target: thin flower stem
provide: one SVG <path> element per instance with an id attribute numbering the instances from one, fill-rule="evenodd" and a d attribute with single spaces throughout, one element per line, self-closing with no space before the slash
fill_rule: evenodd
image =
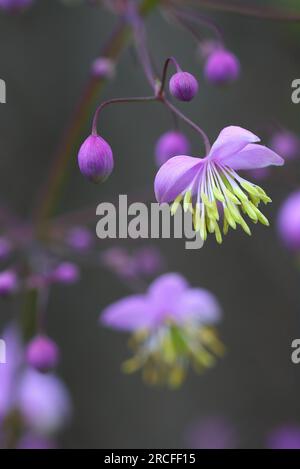
<path id="1" fill-rule="evenodd" d="M 92 135 L 97 135 L 97 126 L 100 113 L 104 108 L 108 106 L 113 104 L 134 103 L 139 103 L 152 102 L 157 100 L 156 96 L 149 96 L 145 97 L 134 97 L 120 98 L 116 98 L 103 102 L 96 110 L 93 118 L 92 129 Z"/>
<path id="2" fill-rule="evenodd" d="M 167 76 L 168 68 L 171 63 L 175 66 L 177 72 L 181 72 L 181 68 L 178 63 L 174 57 L 170 57 L 168 58 L 167 58 L 164 64 L 161 82 L 157 95 L 158 97 L 162 97 L 163 95 L 164 90 L 166 82 Z"/>
<path id="3" fill-rule="evenodd" d="M 210 152 L 211 147 L 210 142 L 205 132 L 196 124 L 186 116 L 169 101 L 166 98 L 162 98 L 161 101 L 173 112 L 190 126 L 197 132 L 202 136 L 204 144 L 205 145 L 206 155 Z"/>
<path id="4" fill-rule="evenodd" d="M 224 42 L 222 33 L 218 26 L 211 19 L 199 14 L 195 11 L 173 8 L 169 11 L 174 15 L 176 21 L 185 29 L 191 33 L 199 43 L 202 39 L 197 30 L 189 25 L 187 22 L 191 22 L 202 25 L 212 30 L 217 39 L 219 43 L 223 44 Z"/>

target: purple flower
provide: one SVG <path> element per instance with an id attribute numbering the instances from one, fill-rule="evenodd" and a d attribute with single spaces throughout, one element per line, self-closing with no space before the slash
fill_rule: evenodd
<path id="1" fill-rule="evenodd" d="M 126 279 L 134 277 L 136 274 L 136 266 L 132 259 L 125 249 L 118 247 L 113 247 L 108 249 L 101 253 L 100 259 L 103 264 L 112 271 L 116 274 Z"/>
<path id="2" fill-rule="evenodd" d="M 299 139 L 296 135 L 291 132 L 285 130 L 275 133 L 272 137 L 270 143 L 270 147 L 277 153 L 282 156 L 285 160 L 289 160 L 295 158 L 299 154 L 300 148 L 300 143 Z"/>
<path id="3" fill-rule="evenodd" d="M 154 275 L 162 271 L 164 266 L 164 260 L 159 250 L 153 246 L 148 246 L 136 250 L 133 256 L 133 260 L 136 270 L 137 275 L 144 275 L 149 276 Z"/>
<path id="4" fill-rule="evenodd" d="M 210 327 L 221 319 L 221 310 L 218 302 L 214 296 L 206 290 L 198 288 L 191 288 L 181 275 L 174 273 L 170 273 L 161 276 L 152 283 L 145 294 L 133 295 L 118 301 L 105 309 L 101 317 L 101 322 L 107 326 L 117 329 L 133 332 L 136 351 L 136 355 L 124 364 L 124 371 L 131 372 L 143 367 L 146 380 L 154 384 L 165 382 L 172 386 L 176 386 L 182 383 L 188 362 L 192 360 L 195 366 L 201 368 L 214 365 L 214 354 L 221 354 L 223 349 L 214 332 Z"/>
<path id="5" fill-rule="evenodd" d="M 285 200 L 280 208 L 278 216 L 277 225 L 279 234 L 283 242 L 289 249 L 294 250 L 300 250 L 300 191 L 299 191 L 294 192 Z"/>
<path id="6" fill-rule="evenodd" d="M 87 228 L 78 226 L 79 227 L 74 227 L 68 232 L 67 237 L 67 242 L 70 247 L 76 250 L 81 251 L 85 251 L 89 249 L 92 245 L 93 243 L 93 238 L 91 233 Z"/>
<path id="7" fill-rule="evenodd" d="M 29 6 L 33 3 L 33 0 L 0 0 L 0 9 L 2 9 L 6 10 L 10 12 L 17 12 Z"/>
<path id="8" fill-rule="evenodd" d="M 18 395 L 18 406 L 28 426 L 35 432 L 41 434 L 51 434 L 57 431 L 61 428 L 68 422 L 71 412 L 70 396 L 62 382 L 56 376 L 49 374 L 42 374 L 31 369 L 27 369 L 23 374 L 19 382 Z"/>
<path id="9" fill-rule="evenodd" d="M 189 102 L 194 98 L 198 91 L 199 86 L 197 81 L 195 77 L 191 74 L 187 72 L 180 71 L 173 75 L 170 80 L 169 85 L 169 89 L 171 94 L 179 100 Z"/>
<path id="10" fill-rule="evenodd" d="M 80 275 L 79 267 L 75 264 L 70 262 L 64 262 L 60 264 L 59 264 L 52 274 L 51 277 L 52 281 L 63 284 L 72 284 L 76 283 L 79 279 Z"/>
<path id="11" fill-rule="evenodd" d="M 274 449 L 300 449 L 300 425 L 287 425 L 278 428 L 272 431 L 269 435 L 267 442 L 267 448 Z"/>
<path id="12" fill-rule="evenodd" d="M 59 351 L 56 343 L 49 338 L 41 335 L 36 337 L 28 344 L 26 354 L 27 363 L 34 368 L 42 372 L 46 372 L 52 369 L 57 365 L 59 357 Z"/>
<path id="13" fill-rule="evenodd" d="M 106 57 L 102 57 L 95 59 L 93 63 L 92 64 L 91 71 L 92 75 L 96 78 L 100 78 L 108 79 L 113 78 L 113 77 L 115 73 L 115 66 L 114 62 L 110 59 Z"/>
<path id="14" fill-rule="evenodd" d="M 18 280 L 17 276 L 15 272 L 11 270 L 7 270 L 0 273 L 0 296 L 5 296 L 9 295 L 13 293 L 17 290 L 18 284 Z"/>
<path id="15" fill-rule="evenodd" d="M 186 439 L 187 447 L 194 449 L 232 449 L 237 447 L 237 436 L 231 424 L 223 418 L 217 417 L 209 417 L 198 421 L 189 426 L 186 432 L 185 439 Z"/>
<path id="16" fill-rule="evenodd" d="M 184 134 L 178 131 L 168 131 L 161 136 L 158 140 L 155 147 L 155 157 L 158 168 L 169 159 L 175 156 L 183 154 L 188 154 L 190 150 L 190 144 L 188 140 Z"/>
<path id="17" fill-rule="evenodd" d="M 260 139 L 252 133 L 240 127 L 231 126 L 223 129 L 206 157 L 202 159 L 194 157 L 180 155 L 170 159 L 158 170 L 154 183 L 156 198 L 159 203 L 167 203 L 174 202 L 171 209 L 174 214 L 183 200 L 184 211 L 190 209 L 193 214 L 195 230 L 200 232 L 201 237 L 204 241 L 209 233 L 214 233 L 218 243 L 222 243 L 222 237 L 218 222 L 222 213 L 224 222 L 223 233 L 227 233 L 230 225 L 234 230 L 239 223 L 247 234 L 251 234 L 250 230 L 242 216 L 240 209 L 247 214 L 254 223 L 258 221 L 266 225 L 270 223 L 257 207 L 261 201 L 268 204 L 271 200 L 260 187 L 239 176 L 235 170 L 246 170 L 266 167 L 270 165 L 282 165 L 285 161 L 274 152 L 264 146 L 256 144 Z"/>
<path id="18" fill-rule="evenodd" d="M 80 148 L 78 155 L 78 162 L 81 173 L 88 179 L 96 183 L 105 181 L 111 173 L 113 169 L 114 163 L 112 150 L 110 146 L 103 138 L 98 135 L 90 135 L 83 143 Z"/>
<path id="19" fill-rule="evenodd" d="M 206 79 L 211 83 L 217 85 L 222 85 L 233 82 L 238 78 L 240 71 L 240 65 L 238 60 L 236 56 L 231 52 L 222 48 L 218 48 L 209 55 L 205 63 L 204 70 L 204 74 Z"/>

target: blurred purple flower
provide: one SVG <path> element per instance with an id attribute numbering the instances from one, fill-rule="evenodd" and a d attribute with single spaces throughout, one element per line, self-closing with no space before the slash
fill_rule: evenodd
<path id="1" fill-rule="evenodd" d="M 136 274 L 136 268 L 130 256 L 126 250 L 122 248 L 118 247 L 113 247 L 101 252 L 100 259 L 103 264 L 113 272 L 118 275 L 125 278 L 125 279 L 134 277 Z"/>
<path id="2" fill-rule="evenodd" d="M 285 130 L 274 133 L 272 137 L 270 142 L 270 146 L 272 149 L 286 160 L 294 159 L 296 156 L 300 156 L 300 140 L 296 135 L 289 131 Z"/>
<path id="3" fill-rule="evenodd" d="M 169 131 L 161 135 L 156 144 L 155 149 L 155 157 L 157 166 L 159 167 L 169 159 L 175 156 L 180 155 L 185 155 L 189 153 L 190 149 L 190 144 L 186 136 L 182 133 L 178 131 Z"/>
<path id="4" fill-rule="evenodd" d="M 299 190 L 289 195 L 287 199 L 284 201 L 279 210 L 277 222 L 277 226 L 279 234 L 283 242 L 289 249 L 294 250 L 300 250 L 300 192 Z"/>
<path id="5" fill-rule="evenodd" d="M 115 73 L 115 66 L 114 62 L 110 59 L 105 57 L 99 57 L 101 58 L 96 58 L 92 64 L 91 68 L 91 72 L 94 77 L 97 78 L 103 78 L 108 79 L 113 78 L 113 77 Z"/>
<path id="6" fill-rule="evenodd" d="M 173 203 L 171 211 L 175 213 L 182 200 L 185 210 L 193 210 L 195 230 L 200 232 L 200 236 L 204 241 L 207 237 L 207 233 L 214 233 L 218 243 L 222 243 L 222 237 L 218 222 L 220 216 L 217 202 L 221 202 L 223 206 L 224 222 L 223 233 L 227 233 L 230 225 L 234 230 L 239 223 L 247 234 L 252 234 L 239 209 L 241 208 L 253 222 L 259 221 L 268 226 L 268 221 L 257 207 L 261 201 L 266 203 L 272 201 L 260 187 L 239 176 L 236 171 L 262 168 L 272 165 L 279 166 L 284 164 L 284 160 L 278 155 L 266 147 L 257 144 L 260 140 L 257 136 L 245 129 L 235 126 L 230 126 L 223 129 L 206 157 L 201 159 L 189 156 L 177 156 L 168 160 L 158 171 L 154 183 L 156 198 L 159 203 Z"/>
<path id="7" fill-rule="evenodd" d="M 63 284 L 67 284 L 67 285 L 76 283 L 79 279 L 80 275 L 79 267 L 75 264 L 70 262 L 61 262 L 63 263 L 59 264 L 52 274 L 51 277 L 52 281 Z"/>
<path id="8" fill-rule="evenodd" d="M 254 180 L 261 181 L 269 177 L 270 173 L 270 168 L 266 168 L 261 168 L 249 170 L 247 172 L 248 176 L 254 179 Z"/>
<path id="9" fill-rule="evenodd" d="M 141 275 L 150 276 L 156 275 L 164 269 L 165 265 L 164 259 L 161 254 L 160 250 L 153 246 L 148 246 L 137 249 L 133 254 L 133 262 L 136 269 L 136 273 Z"/>
<path id="10" fill-rule="evenodd" d="M 52 369 L 57 365 L 59 358 L 59 351 L 58 347 L 55 342 L 51 339 L 43 335 L 35 336 L 28 345 L 26 351 L 26 360 L 28 364 L 37 370 L 42 372 L 46 372 Z"/>
<path id="11" fill-rule="evenodd" d="M 222 85 L 230 83 L 238 79 L 240 72 L 240 64 L 236 56 L 231 52 L 225 49 L 219 47 L 209 54 L 205 64 L 204 70 L 204 74 L 208 82 L 217 85 Z"/>
<path id="12" fill-rule="evenodd" d="M 219 417 L 207 417 L 209 418 L 204 418 L 190 425 L 186 431 L 185 435 L 186 447 L 193 449 L 232 449 L 237 448 L 237 435 L 232 425 L 224 419 Z"/>
<path id="13" fill-rule="evenodd" d="M 169 273 L 161 276 L 154 281 L 150 286 L 146 294 L 142 295 L 132 295 L 120 300 L 104 309 L 101 320 L 104 324 L 113 328 L 131 331 L 143 329 L 155 329 L 167 321 L 171 321 L 179 325 L 183 323 L 190 322 L 197 324 L 214 324 L 220 319 L 221 313 L 220 307 L 215 297 L 211 293 L 206 290 L 198 288 L 191 288 L 186 281 L 180 274 L 174 273 Z"/>
<path id="14" fill-rule="evenodd" d="M 13 293 L 17 290 L 18 284 L 18 279 L 16 273 L 12 270 L 8 270 L 0 272 L 0 296 L 5 296 L 9 295 Z"/>
<path id="15" fill-rule="evenodd" d="M 89 249 L 92 245 L 93 243 L 93 237 L 91 233 L 87 228 L 78 226 L 79 227 L 74 227 L 70 229 L 67 235 L 67 244 L 72 248 L 75 250 L 81 251 L 85 251 Z"/>
<path id="16" fill-rule="evenodd" d="M 0 0 L 0 9 L 3 9 L 10 12 L 16 12 L 20 11 L 29 6 L 33 3 L 33 0 Z"/>
<path id="17" fill-rule="evenodd" d="M 67 424 L 71 414 L 71 403 L 69 394 L 65 386 L 56 376 L 49 374 L 42 374 L 31 369 L 27 369 L 23 373 L 20 379 L 18 389 L 18 405 L 27 424 L 32 431 L 42 434 L 51 434 L 58 431 Z"/>
<path id="18" fill-rule="evenodd" d="M 56 449 L 56 445 L 53 441 L 48 438 L 30 433 L 23 435 L 18 444 L 17 449 L 36 449 L 40 450 L 45 449 Z"/>
<path id="19" fill-rule="evenodd" d="M 266 444 L 267 448 L 274 449 L 300 449 L 300 425 L 286 425 L 275 429 L 269 434 Z"/>

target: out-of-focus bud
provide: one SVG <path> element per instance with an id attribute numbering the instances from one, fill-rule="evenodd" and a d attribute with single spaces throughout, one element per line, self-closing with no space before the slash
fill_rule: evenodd
<path id="1" fill-rule="evenodd" d="M 80 148 L 78 155 L 78 162 L 81 173 L 88 179 L 95 183 L 103 182 L 108 178 L 112 171 L 114 166 L 113 154 L 110 146 L 103 138 L 98 135 L 90 135 L 83 143 Z"/>
<path id="2" fill-rule="evenodd" d="M 6 10 L 6 11 L 14 13 L 14 12 L 18 12 L 30 6 L 33 2 L 33 0 L 0 0 L 0 9 Z"/>
<path id="3" fill-rule="evenodd" d="M 49 338 L 43 335 L 39 335 L 34 338 L 29 344 L 27 348 L 26 355 L 27 363 L 32 367 L 41 372 L 47 372 L 56 367 L 59 357 L 59 351 L 57 346 L 55 342 Z"/>
<path id="4" fill-rule="evenodd" d="M 103 79 L 110 79 L 114 77 L 115 71 L 115 66 L 114 62 L 110 59 L 105 57 L 100 57 L 96 59 L 95 59 L 93 63 L 92 62 L 91 71 L 92 75 L 96 78 Z"/>
<path id="5" fill-rule="evenodd" d="M 300 154 L 300 141 L 298 137 L 290 131 L 285 130 L 274 133 L 272 137 L 270 142 L 270 146 L 272 149 L 286 160 L 289 160 L 294 158 Z"/>
<path id="6" fill-rule="evenodd" d="M 179 100 L 189 102 L 194 98 L 198 91 L 199 86 L 197 80 L 191 73 L 181 71 L 174 74 L 171 78 L 169 84 L 169 89 L 171 94 Z"/>
<path id="7" fill-rule="evenodd" d="M 54 271 L 51 276 L 51 280 L 58 283 L 65 284 L 73 284 L 77 282 L 79 280 L 80 274 L 78 266 L 76 264 L 69 262 L 64 262 L 60 264 L 57 267 Z"/>
<path id="8" fill-rule="evenodd" d="M 0 274 L 0 297 L 8 296 L 16 291 L 18 286 L 18 280 L 17 276 L 15 272 L 11 270 L 5 270 L 7 271 L 2 271 Z"/>
<path id="9" fill-rule="evenodd" d="M 155 147 L 155 157 L 157 166 L 161 166 L 164 163 L 169 159 L 175 156 L 182 155 L 188 155 L 190 150 L 190 144 L 186 136 L 182 133 L 178 131 L 168 131 L 162 135 L 158 140 Z"/>
<path id="10" fill-rule="evenodd" d="M 79 227 L 74 227 L 70 230 L 69 231 L 67 235 L 67 244 L 72 248 L 78 251 L 85 251 L 89 249 L 92 245 L 93 243 L 93 238 L 91 233 L 87 228 L 78 226 Z"/>
<path id="11" fill-rule="evenodd" d="M 222 48 L 218 48 L 209 55 L 205 63 L 204 68 L 204 74 L 207 81 L 215 85 L 224 85 L 230 83 L 234 81 L 239 77 L 240 71 L 240 64 L 236 56 L 231 52 Z"/>
<path id="12" fill-rule="evenodd" d="M 300 191 L 298 190 L 290 195 L 283 203 L 279 211 L 277 223 L 278 231 L 281 238 L 283 242 L 289 249 L 298 251 L 300 248 Z"/>

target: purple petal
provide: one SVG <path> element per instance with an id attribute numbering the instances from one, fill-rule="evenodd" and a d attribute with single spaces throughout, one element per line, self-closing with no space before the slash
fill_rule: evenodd
<path id="1" fill-rule="evenodd" d="M 230 155 L 226 158 L 222 158 L 222 163 L 236 170 L 243 170 L 263 168 L 271 165 L 280 166 L 284 164 L 284 159 L 274 152 L 268 148 L 264 146 L 255 144 L 248 144 L 245 149 L 234 155 Z"/>
<path id="2" fill-rule="evenodd" d="M 153 308 L 159 312 L 162 320 L 166 316 L 172 316 L 177 309 L 178 302 L 183 294 L 188 288 L 188 284 L 186 280 L 180 275 L 176 273 L 169 273 L 163 275 L 159 277 L 151 284 L 149 288 L 148 293 L 149 302 L 153 304 Z"/>
<path id="3" fill-rule="evenodd" d="M 154 184 L 156 199 L 160 203 L 173 201 L 181 192 L 185 190 L 192 181 L 203 163 L 202 159 L 188 156 L 175 156 L 162 165 L 156 176 Z"/>
<path id="4" fill-rule="evenodd" d="M 176 306 L 176 316 L 178 321 L 185 321 L 190 319 L 201 322 L 203 324 L 212 324 L 220 320 L 221 314 L 221 308 L 215 296 L 207 290 L 198 288 L 193 288 L 185 291 L 182 295 Z"/>
<path id="5" fill-rule="evenodd" d="M 155 319 L 156 313 L 149 305 L 146 299 L 145 295 L 132 295 L 116 302 L 104 309 L 101 318 L 101 322 L 106 325 L 116 329 L 132 331 L 150 327 Z"/>
<path id="6" fill-rule="evenodd" d="M 234 154 L 240 151 L 250 143 L 258 142 L 260 141 L 259 137 L 258 137 L 251 132 L 247 130 L 237 126 L 228 126 L 221 131 L 218 137 L 213 145 L 208 157 L 216 159 L 220 162 L 225 158 Z"/>

